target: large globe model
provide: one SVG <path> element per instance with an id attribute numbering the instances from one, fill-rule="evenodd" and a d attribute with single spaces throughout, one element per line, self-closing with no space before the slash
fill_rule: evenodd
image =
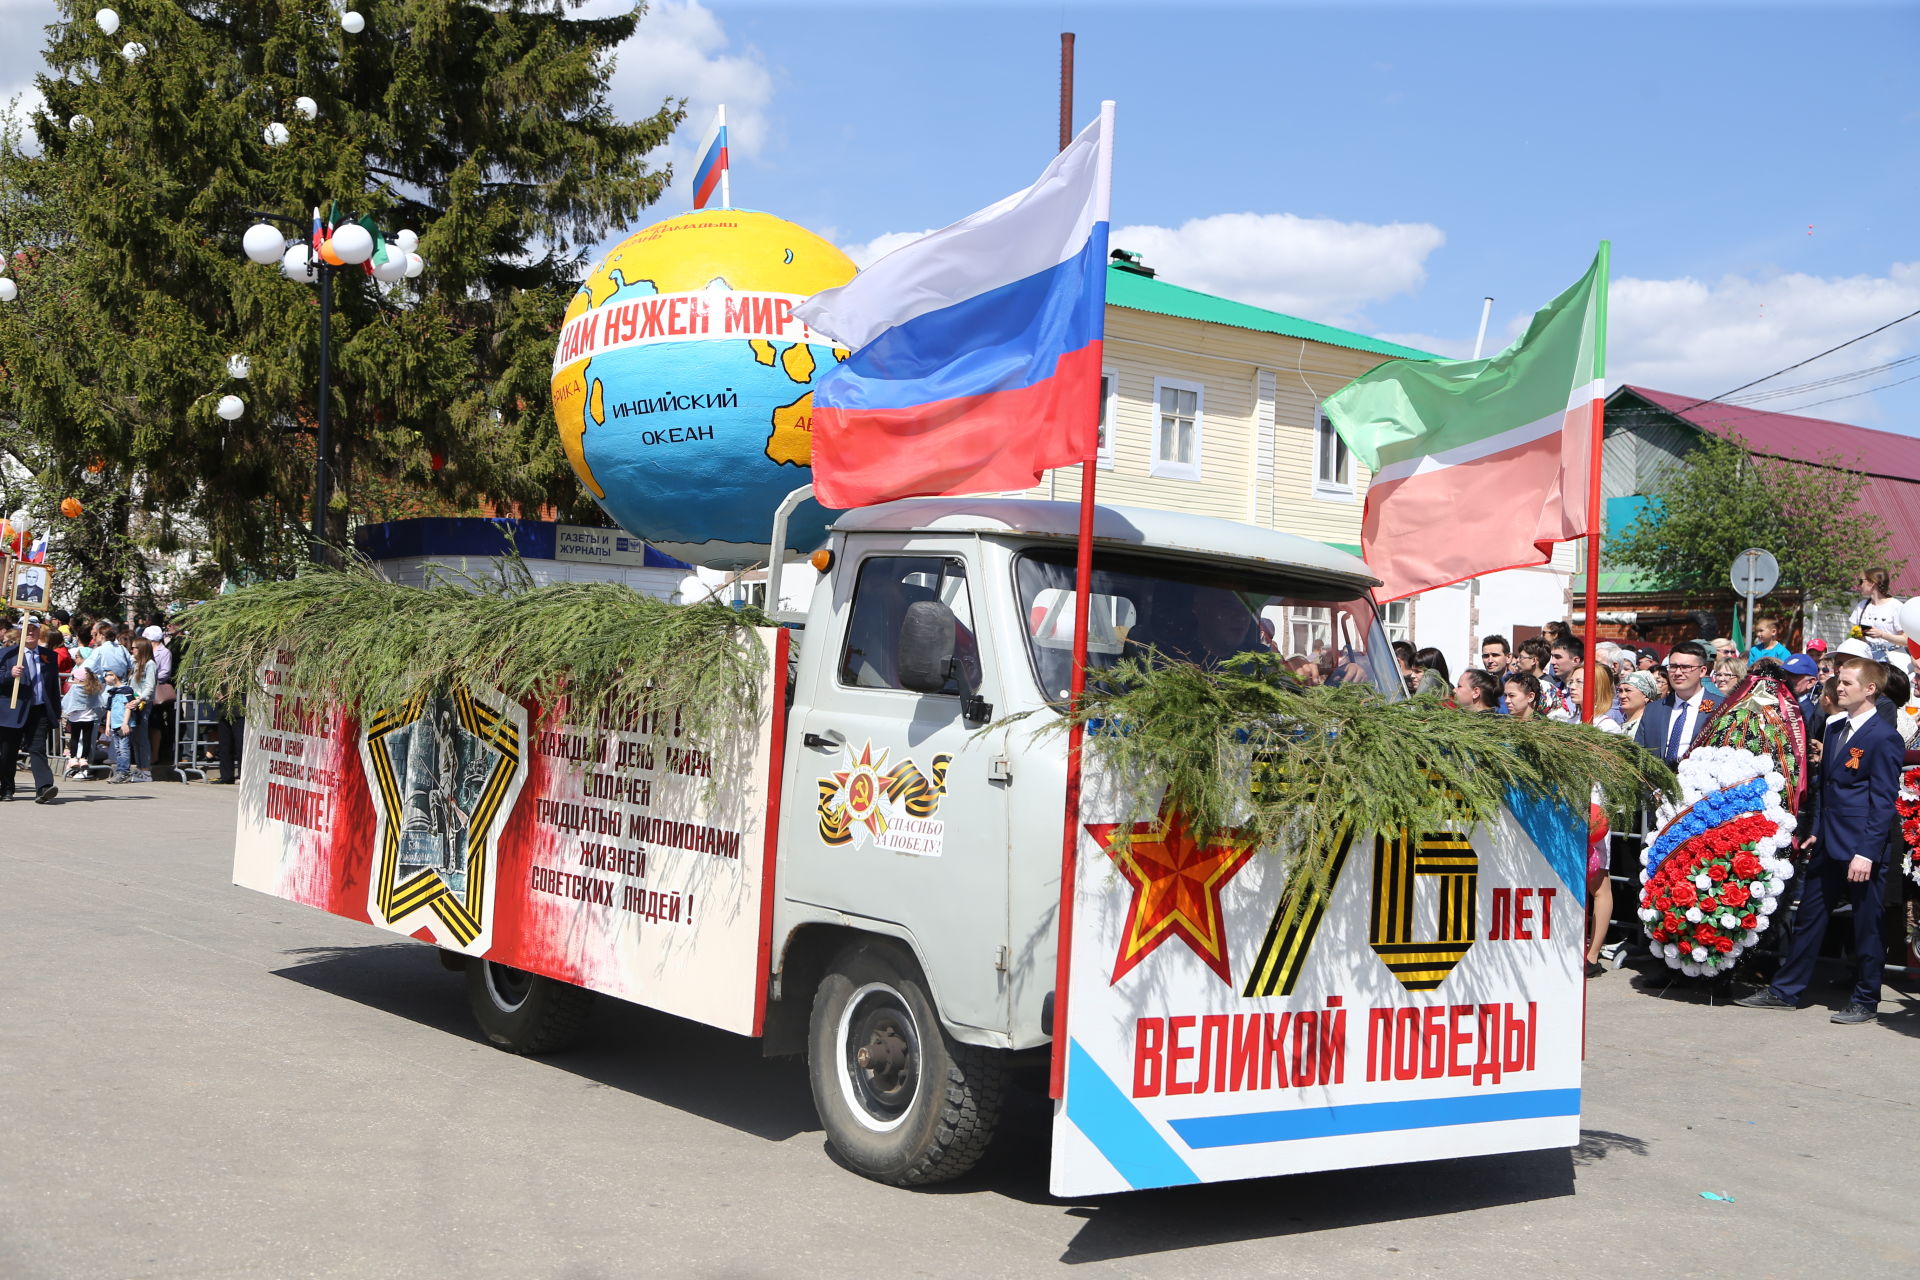
<path id="1" fill-rule="evenodd" d="M 786 493 L 811 481 L 812 383 L 816 373 L 847 355 L 792 317 L 793 307 L 816 292 L 846 283 L 856 273 L 852 261 L 817 234 L 763 212 L 708 209 L 668 219 L 625 238 L 592 272 L 567 310 L 554 362 L 553 400 L 565 452 L 583 483 L 618 525 L 671 554 L 706 567 L 734 568 L 766 561 L 772 514 Z M 829 514 L 810 500 L 793 513 L 788 548 L 805 552 L 821 542 Z"/>

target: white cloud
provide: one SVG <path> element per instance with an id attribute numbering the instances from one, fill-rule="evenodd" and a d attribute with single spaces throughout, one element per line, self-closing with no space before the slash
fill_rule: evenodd
<path id="1" fill-rule="evenodd" d="M 1110 237 L 1111 246 L 1138 252 L 1161 280 L 1325 323 L 1351 326 L 1359 322 L 1366 304 L 1417 291 L 1426 279 L 1425 260 L 1446 241 L 1441 229 L 1426 223 L 1366 224 L 1284 214 L 1228 213 L 1193 219 L 1176 228 L 1146 225 L 1117 228 Z"/>
<path id="2" fill-rule="evenodd" d="M 861 244 L 842 246 L 844 252 L 863 270 L 874 262 L 901 247 L 929 233 L 929 229 L 915 232 L 888 232 Z"/>
<path id="3" fill-rule="evenodd" d="M 634 120 L 658 111 L 667 98 L 686 98 L 686 119 L 666 148 L 650 157 L 655 164 L 673 163 L 675 183 L 655 209 L 663 217 L 691 208 L 691 182 L 698 159 L 697 150 L 712 122 L 715 106 L 724 104 L 727 109 L 730 153 L 734 162 L 762 154 L 770 141 L 774 79 L 757 48 L 734 49 L 722 22 L 699 0 L 652 0 L 632 37 L 618 48 L 609 97 L 617 116 Z M 580 9 L 582 17 L 627 11 L 630 3 L 599 0 Z"/>
<path id="4" fill-rule="evenodd" d="M 1886 275 L 1828 278 L 1797 273 L 1768 276 L 1729 275 L 1709 283 L 1689 277 L 1667 280 L 1617 279 L 1611 289 L 1608 363 L 1610 380 L 1703 397 L 1716 395 L 1809 357 L 1920 308 L 1920 262 L 1894 263 Z M 1880 364 L 1920 350 L 1920 318 L 1755 387 L 1750 394 L 1792 386 Z M 1799 405 L 1873 387 L 1913 373 L 1911 368 L 1754 405 L 1769 410 L 1789 411 Z M 1812 415 L 1867 422 L 1879 416 L 1872 397 L 1857 397 L 1810 409 Z"/>

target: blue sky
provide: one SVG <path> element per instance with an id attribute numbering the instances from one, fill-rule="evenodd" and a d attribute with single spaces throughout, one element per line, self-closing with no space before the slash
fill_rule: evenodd
<path id="1" fill-rule="evenodd" d="M 615 106 L 637 115 L 669 93 L 689 97 L 689 122 L 668 155 L 684 172 L 659 215 L 684 211 L 691 153 L 720 100 L 733 122 L 735 203 L 773 211 L 827 234 L 860 257 L 965 214 L 1032 180 L 1056 143 L 1058 32 L 1078 34 L 1076 119 L 1089 120 L 1102 96 L 1118 101 L 1114 243 L 1143 250 L 1165 279 L 1455 355 L 1469 353 L 1483 294 L 1496 297 L 1489 350 L 1516 335 L 1528 313 L 1580 275 L 1603 236 L 1615 244 L 1611 376 L 1698 396 L 1714 395 L 1920 308 L 1920 100 L 1912 92 L 1920 46 L 1920 6 L 1912 3 L 1423 5 L 1250 3 L 785 3 L 655 0 L 615 77 Z M 21 89 L 37 67 L 37 27 L 53 19 L 51 0 L 0 0 L 0 96 Z M 1758 392 L 1846 374 L 1920 354 L 1920 317 L 1754 390 Z M 1811 414 L 1920 434 L 1920 382 L 1811 408 Z M 1788 410 L 1920 373 L 1919 362 L 1762 404 Z"/>

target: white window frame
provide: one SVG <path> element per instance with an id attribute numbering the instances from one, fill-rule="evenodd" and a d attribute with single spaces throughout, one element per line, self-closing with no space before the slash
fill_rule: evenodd
<path id="1" fill-rule="evenodd" d="M 1334 431 L 1322 405 L 1315 405 L 1312 487 L 1314 497 L 1321 500 L 1351 502 L 1355 500 L 1355 487 L 1353 480 L 1355 461 L 1352 452 Z M 1323 479 L 1322 439 L 1330 433 L 1338 449 L 1345 457 L 1347 478 L 1345 484 Z"/>
<path id="2" fill-rule="evenodd" d="M 1115 466 L 1114 440 L 1117 429 L 1118 389 L 1118 377 L 1114 369 L 1102 368 L 1101 373 L 1102 384 L 1101 411 L 1105 431 L 1097 449 L 1097 465 L 1100 469 L 1109 470 Z"/>
<path id="3" fill-rule="evenodd" d="M 1390 643 L 1403 640 L 1411 642 L 1413 622 L 1411 599 L 1404 598 L 1379 604 L 1378 609 L 1383 631 Z"/>
<path id="4" fill-rule="evenodd" d="M 1150 476 L 1193 481 L 1201 481 L 1204 458 L 1205 387 L 1202 383 L 1181 379 L 1156 377 L 1153 384 Z M 1163 388 L 1195 393 L 1192 461 L 1185 464 L 1165 459 L 1160 455 L 1162 402 Z"/>

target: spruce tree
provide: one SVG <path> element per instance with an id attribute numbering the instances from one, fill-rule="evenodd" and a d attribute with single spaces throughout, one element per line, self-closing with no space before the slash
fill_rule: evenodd
<path id="1" fill-rule="evenodd" d="M 577 516 L 591 511 L 557 444 L 547 398 L 551 341 L 591 246 L 660 196 L 669 176 L 644 162 L 682 118 L 674 102 L 636 123 L 616 119 L 606 99 L 612 49 L 636 30 L 640 11 L 589 21 L 550 0 L 353 0 L 365 28 L 355 35 L 326 0 L 115 0 L 120 26 L 111 36 L 94 21 L 98 0 L 64 0 L 46 48 L 45 110 L 34 117 L 38 156 L 0 139 L 0 245 L 14 250 L 21 298 L 0 309 L 0 417 L 36 442 L 48 502 L 64 487 L 115 486 L 128 506 L 189 516 L 225 570 L 278 575 L 300 560 L 312 483 L 319 327 L 318 290 L 244 258 L 240 237 L 263 213 L 279 216 L 290 241 L 303 240 L 316 203 L 394 232 L 416 230 L 426 274 L 389 286 L 356 272 L 336 276 L 332 324 L 332 538 L 344 540 L 358 487 L 435 495 L 451 509 L 554 506 Z M 231 424 L 214 413 L 223 393 L 244 398 L 246 414 Z M 246 358 L 244 381 L 229 373 L 229 356 Z"/>

